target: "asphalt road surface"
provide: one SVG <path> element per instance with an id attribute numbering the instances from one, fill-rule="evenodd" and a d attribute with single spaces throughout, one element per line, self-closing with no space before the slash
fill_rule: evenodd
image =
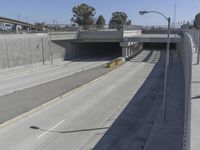
<path id="1" fill-rule="evenodd" d="M 32 87 L 12 93 L 6 95 L 0 96 L 0 123 L 2 123 L 20 115 L 33 109 L 39 106 L 56 98 L 61 96 L 66 93 L 97 78 L 112 70 L 113 69 L 107 68 L 105 68 L 105 65 L 101 65 L 91 69 L 61 78 L 45 83 Z"/>
<path id="2" fill-rule="evenodd" d="M 119 68 L 108 73 L 94 82 L 92 82 L 64 97 L 59 101 L 50 105 L 49 106 L 38 111 L 5 127 L 0 130 L 0 149 L 5 150 L 71 150 L 108 149 L 118 149 L 137 148 L 141 148 L 140 142 L 134 145 L 134 140 L 146 138 L 149 134 L 153 123 L 160 109 L 162 98 L 165 53 L 158 51 L 144 51 L 136 57 Z M 111 138 L 105 138 L 104 144 L 98 143 L 101 138 L 112 129 L 113 121 L 115 126 L 124 126 L 116 132 L 107 136 Z M 125 111 L 126 116 L 122 122 L 118 122 L 118 116 Z M 127 117 L 130 113 L 130 117 L 134 111 L 134 118 Z"/>
<path id="3" fill-rule="evenodd" d="M 98 66 L 106 63 L 113 59 L 113 57 L 106 57 L 102 58 L 89 58 L 80 60 L 72 61 L 71 63 L 67 63 L 60 65 L 55 65 L 52 67 L 43 67 L 39 66 L 38 69 L 36 66 L 33 70 L 29 69 L 26 69 L 29 71 L 24 70 L 23 68 L 21 69 L 17 69 L 13 72 L 14 71 L 1 71 L 0 74 L 0 96 L 12 93 L 18 91 L 35 86 L 52 81 L 61 78 L 71 75 L 75 73 L 82 72 L 83 70 L 87 70 Z"/>

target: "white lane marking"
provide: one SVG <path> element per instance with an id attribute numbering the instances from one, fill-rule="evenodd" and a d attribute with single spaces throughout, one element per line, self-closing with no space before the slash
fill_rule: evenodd
<path id="1" fill-rule="evenodd" d="M 115 88 L 116 86 L 117 85 L 114 85 L 110 86 L 107 90 L 106 88 L 106 92 L 108 92 Z"/>
<path id="2" fill-rule="evenodd" d="M 54 129 L 66 121 L 65 119 L 61 121 L 52 127 L 53 128 L 47 129 L 49 130 L 45 132 L 36 138 L 38 139 L 42 138 L 44 136 L 52 130 Z"/>

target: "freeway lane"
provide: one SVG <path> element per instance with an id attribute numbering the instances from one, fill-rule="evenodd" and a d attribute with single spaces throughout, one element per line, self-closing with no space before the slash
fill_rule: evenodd
<path id="1" fill-rule="evenodd" d="M 0 150 L 34 150 L 38 149 L 45 150 L 64 150 L 62 149 L 71 150 L 81 150 L 93 148 L 99 140 L 110 127 L 122 111 L 132 99 L 150 74 L 151 73 L 148 84 L 144 89 L 142 95 L 147 96 L 153 89 L 157 89 L 155 93 L 160 93 L 162 90 L 164 63 L 164 54 L 162 53 L 159 61 L 155 67 L 155 65 L 160 56 L 160 52 L 156 51 L 152 52 L 148 51 L 144 51 L 132 60 L 121 67 L 107 74 L 102 78 L 89 84 L 65 97 L 61 100 L 19 121 L 0 130 Z M 151 108 L 151 101 L 156 98 L 153 109 L 153 113 L 157 112 L 161 103 L 160 94 L 156 97 L 152 97 L 150 102 L 145 105 L 143 113 L 135 119 L 138 120 L 137 125 L 140 125 L 141 123 L 149 114 L 146 110 L 147 107 Z M 38 126 L 41 130 L 30 129 L 31 126 Z M 151 121 L 155 119 L 155 114 L 150 116 Z M 120 132 L 119 134 L 126 135 L 127 133 Z M 154 73 L 150 72 L 154 69 Z"/>
<path id="2" fill-rule="evenodd" d="M 103 67 L 106 65 L 103 65 L 75 74 L 62 78 L 39 85 L 29 88 L 13 93 L 1 96 L 0 97 L 0 122 L 2 123 L 15 117 L 31 110 L 45 103 L 50 101 L 55 98 L 60 97 L 67 92 L 68 92 L 87 83 L 88 82 L 93 80 L 99 77 L 112 70 L 112 69 Z"/>
<path id="3" fill-rule="evenodd" d="M 15 92 L 21 90 L 28 88 L 45 83 L 51 81 L 68 76 L 78 72 L 80 72 L 83 70 L 87 70 L 106 63 L 112 59 L 114 57 L 106 57 L 102 58 L 90 58 L 77 61 L 74 61 L 74 62 L 56 66 L 57 67 L 48 68 L 39 71 L 31 72 L 23 74 L 20 72 L 19 74 L 17 71 L 12 75 L 9 77 L 3 76 L 0 80 L 0 96 Z"/>

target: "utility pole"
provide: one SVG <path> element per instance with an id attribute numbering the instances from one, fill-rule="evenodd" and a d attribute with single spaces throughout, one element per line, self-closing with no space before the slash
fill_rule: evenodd
<path id="1" fill-rule="evenodd" d="M 173 28 L 176 28 L 176 10 L 177 12 L 176 7 L 176 2 L 174 6 L 174 10 L 173 23 Z"/>
<path id="2" fill-rule="evenodd" d="M 20 19 L 20 14 L 17 14 L 17 18 L 19 22 Z"/>
<path id="3" fill-rule="evenodd" d="M 44 46 L 44 39 L 43 38 L 41 39 L 42 45 L 42 57 L 43 65 L 45 65 L 45 59 Z"/>
<path id="4" fill-rule="evenodd" d="M 197 64 L 199 64 L 200 60 L 200 30 L 198 28 L 197 33 L 197 43 L 196 41 L 197 45 L 196 43 L 197 56 Z"/>

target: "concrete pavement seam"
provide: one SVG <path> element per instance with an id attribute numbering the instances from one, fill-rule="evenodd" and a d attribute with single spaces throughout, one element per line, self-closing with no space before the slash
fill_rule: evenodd
<path id="1" fill-rule="evenodd" d="M 15 122 L 22 119 L 27 117 L 34 113 L 43 109 L 50 105 L 62 100 L 65 97 L 72 94 L 77 91 L 85 87 L 87 87 L 95 82 L 104 78 L 105 78 L 106 75 L 114 71 L 117 71 L 122 66 L 124 65 L 121 65 L 121 66 L 114 68 L 109 72 L 104 74 L 101 76 L 82 85 L 66 93 L 51 100 L 35 108 L 33 108 L 33 109 L 22 114 L 7 121 L 0 124 L 0 129 L 10 125 Z"/>

